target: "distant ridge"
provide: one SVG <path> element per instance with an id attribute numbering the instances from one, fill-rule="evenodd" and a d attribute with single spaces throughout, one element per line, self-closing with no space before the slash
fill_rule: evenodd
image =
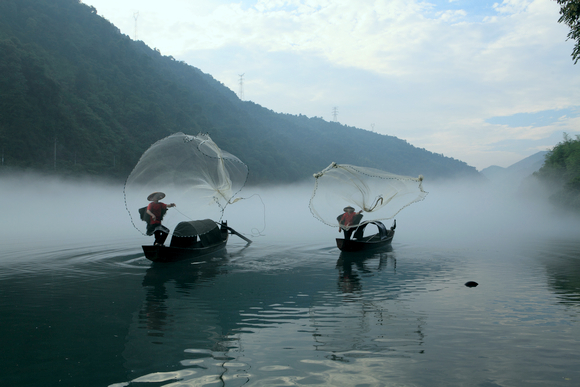
<path id="1" fill-rule="evenodd" d="M 372 167 L 403 175 L 424 175 L 427 180 L 462 176 L 481 177 L 476 169 L 461 161 L 418 148 L 398 138 L 301 115 L 280 114 L 248 101 L 241 101 L 236 94 L 208 74 L 151 48 L 120 33 L 119 29 L 97 14 L 97 10 L 76 0 L 1 0 L 0 6 L 0 146 L 3 150 L 4 168 L 24 168 L 62 174 L 91 174 L 125 179 L 141 155 L 153 142 L 176 132 L 192 134 L 207 132 L 219 146 L 243 160 L 250 167 L 250 183 L 287 183 L 307 179 L 333 162 Z"/>
<path id="2" fill-rule="evenodd" d="M 480 173 L 493 182 L 500 182 L 510 180 L 520 182 L 531 175 L 542 167 L 544 163 L 546 155 L 549 151 L 541 151 L 532 155 L 517 162 L 506 168 L 495 166 L 491 166 L 480 171 Z"/>

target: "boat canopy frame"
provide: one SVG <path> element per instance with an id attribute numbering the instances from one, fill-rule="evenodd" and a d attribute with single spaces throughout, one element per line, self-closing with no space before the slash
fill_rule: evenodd
<path id="1" fill-rule="evenodd" d="M 197 242 L 198 236 L 201 247 L 205 247 L 217 244 L 223 240 L 221 231 L 216 222 L 210 219 L 205 219 L 201 220 L 197 220 L 180 222 L 174 229 L 170 245 L 170 247 L 190 247 Z"/>

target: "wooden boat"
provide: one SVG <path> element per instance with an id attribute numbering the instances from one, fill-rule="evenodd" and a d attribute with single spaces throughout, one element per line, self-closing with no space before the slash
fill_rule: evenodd
<path id="1" fill-rule="evenodd" d="M 226 221 L 219 226 L 212 220 L 208 219 L 200 220 L 179 223 L 175 229 L 169 246 L 159 245 L 143 245 L 142 247 L 146 258 L 154 262 L 173 262 L 181 260 L 202 257 L 208 254 L 224 249 L 226 246 L 230 233 L 235 234 L 250 243 L 252 242 L 228 226 Z"/>
<path id="2" fill-rule="evenodd" d="M 354 234 L 354 239 L 336 238 L 337 247 L 344 252 L 355 252 L 372 250 L 384 248 L 390 245 L 395 234 L 396 222 L 394 222 L 392 227 L 389 229 L 382 223 L 378 221 L 372 221 L 358 227 Z M 363 234 L 365 229 L 368 224 L 375 224 L 378 228 L 378 233 L 364 237 Z"/>

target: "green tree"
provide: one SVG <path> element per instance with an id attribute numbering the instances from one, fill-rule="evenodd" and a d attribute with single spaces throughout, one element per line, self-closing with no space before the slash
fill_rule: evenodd
<path id="1" fill-rule="evenodd" d="M 554 194 L 550 197 L 553 202 L 566 208 L 573 208 L 580 211 L 580 136 L 576 136 L 576 139 L 571 139 L 569 135 L 565 133 L 564 140 L 557 145 L 546 155 L 546 159 L 544 164 L 540 170 L 533 174 L 546 184 L 554 189 Z"/>
<path id="2" fill-rule="evenodd" d="M 558 22 L 567 24 L 570 28 L 570 31 L 567 38 L 576 41 L 572 54 L 575 65 L 580 58 L 580 0 L 556 0 L 561 7 L 560 12 L 561 16 Z"/>

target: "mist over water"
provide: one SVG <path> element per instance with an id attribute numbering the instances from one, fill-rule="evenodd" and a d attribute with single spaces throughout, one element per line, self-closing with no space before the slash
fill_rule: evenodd
<path id="1" fill-rule="evenodd" d="M 429 194 L 424 201 L 412 204 L 396 216 L 397 226 L 395 241 L 399 243 L 459 247 L 478 245 L 509 246 L 539 238 L 552 237 L 575 237 L 579 219 L 553 207 L 539 186 L 523 192 L 508 186 L 499 186 L 489 183 L 466 181 L 430 182 L 427 178 L 423 184 Z M 31 174 L 1 176 L 0 193 L 3 198 L 3 221 L 0 225 L 0 239 L 4 246 L 32 247 L 37 244 L 56 245 L 67 245 L 93 242 L 106 244 L 126 240 L 136 244 L 149 244 L 152 238 L 145 236 L 133 226 L 125 207 L 122 184 L 88 179 L 62 179 Z M 238 196 L 243 199 L 228 206 L 223 217 L 230 227 L 260 243 L 271 244 L 333 244 L 333 239 L 340 236 L 337 228 L 328 227 L 313 217 L 308 206 L 314 181 L 278 187 L 245 187 Z M 179 202 L 177 207 L 168 211 L 166 218 L 171 223 L 188 220 L 179 211 Z M 168 196 L 163 202 L 169 203 L 173 200 Z M 149 203 L 143 197 L 143 207 Z M 337 215 L 343 211 L 337 208 Z"/>
<path id="2" fill-rule="evenodd" d="M 314 182 L 275 187 L 244 187 L 239 196 L 243 199 L 227 207 L 224 216 L 230 226 L 254 241 L 249 247 L 233 234 L 225 252 L 205 259 L 158 266 L 145 259 L 140 245 L 153 242 L 134 228 L 124 202 L 122 184 L 88 179 L 64 179 L 25 174 L 0 176 L 0 193 L 4 200 L 0 230 L 0 310 L 5 318 L 0 319 L 0 345 L 7 351 L 0 370 L 7 385 L 66 385 L 132 387 L 146 383 L 158 385 L 315 385 L 350 386 L 360 382 L 372 386 L 399 385 L 460 386 L 503 385 L 566 385 L 580 377 L 575 361 L 580 355 L 578 271 L 578 218 L 552 208 L 541 188 L 503 186 L 465 181 L 422 183 L 429 196 L 399 212 L 393 248 L 352 259 L 337 250 L 334 238 L 341 236 L 337 227 L 328 227 L 313 217 L 308 207 Z M 167 212 L 172 222 L 184 220 L 178 204 Z M 475 289 L 464 286 L 469 279 L 480 283 Z"/>
<path id="3" fill-rule="evenodd" d="M 30 246 L 37 243 L 56 244 L 73 244 L 91 240 L 106 240 L 131 237 L 129 219 L 124 208 L 122 186 L 102 181 L 86 179 L 63 179 L 32 174 L 0 176 L 0 194 L 4 197 L 3 221 L 0 227 L 2 242 L 10 245 L 19 244 Z"/>
<path id="4" fill-rule="evenodd" d="M 523 190 L 511 185 L 499 185 L 489 182 L 459 181 L 443 181 L 431 183 L 427 181 L 423 185 L 429 193 L 425 201 L 407 208 L 399 217 L 409 223 L 414 232 L 406 234 L 418 243 L 430 243 L 441 246 L 456 247 L 479 247 L 483 246 L 499 248 L 522 245 L 532 240 L 555 237 L 567 238 L 573 236 L 578 223 L 578 217 L 565 214 L 550 203 L 546 194 L 538 183 L 532 191 Z"/>

